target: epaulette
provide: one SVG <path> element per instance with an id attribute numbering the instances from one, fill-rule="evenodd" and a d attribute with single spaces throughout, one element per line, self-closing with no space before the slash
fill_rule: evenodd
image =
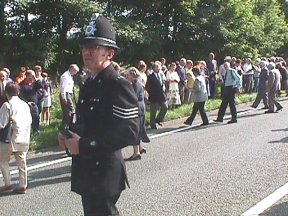
<path id="1" fill-rule="evenodd" d="M 117 77 L 116 76 L 116 81 L 118 81 L 124 79 L 124 77 L 120 75 Z"/>

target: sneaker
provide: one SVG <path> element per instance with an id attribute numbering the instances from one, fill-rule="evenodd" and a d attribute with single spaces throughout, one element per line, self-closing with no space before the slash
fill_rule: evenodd
<path id="1" fill-rule="evenodd" d="M 26 194 L 27 192 L 27 188 L 22 188 L 24 187 L 20 188 L 16 188 L 12 190 L 14 191 L 11 191 L 16 194 Z"/>
<path id="2" fill-rule="evenodd" d="M 7 185 L 9 186 L 4 186 L 0 187 L 0 193 L 8 192 L 12 191 L 12 185 Z"/>

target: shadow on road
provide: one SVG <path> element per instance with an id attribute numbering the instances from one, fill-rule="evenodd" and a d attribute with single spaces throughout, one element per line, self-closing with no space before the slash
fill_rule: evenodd
<path id="1" fill-rule="evenodd" d="M 288 143 L 288 137 L 285 137 L 279 140 L 271 141 L 268 143 Z M 287 215 L 288 215 L 288 214 L 287 213 Z"/>
<path id="2" fill-rule="evenodd" d="M 243 115 L 236 117 L 239 119 L 246 118 L 250 117 L 248 118 L 258 116 L 261 115 L 265 114 L 261 112 L 260 112 L 258 113 L 252 113 Z"/>
<path id="3" fill-rule="evenodd" d="M 258 216 L 287 216 L 288 214 L 288 202 L 285 202 L 274 206 L 266 212 L 263 213 Z"/>
<path id="4" fill-rule="evenodd" d="M 62 167 L 54 168 L 36 171 L 30 172 L 28 174 L 28 188 L 32 188 L 42 186 L 55 184 L 67 182 L 71 180 L 70 174 L 71 172 L 71 167 L 72 166 L 68 165 L 64 167 Z M 68 173 L 68 177 L 67 175 Z"/>
<path id="5" fill-rule="evenodd" d="M 285 137 L 279 140 L 270 141 L 269 143 L 288 143 L 288 137 Z M 288 128 L 282 128 L 284 129 L 281 128 L 279 129 L 270 130 L 273 132 L 286 131 L 288 131 Z"/>
<path id="6" fill-rule="evenodd" d="M 270 130 L 273 132 L 286 131 L 288 131 L 288 128 L 284 128 L 282 129 L 278 129 Z"/>

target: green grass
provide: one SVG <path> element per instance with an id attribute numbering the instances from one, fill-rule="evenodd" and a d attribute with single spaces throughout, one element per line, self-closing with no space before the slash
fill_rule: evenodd
<path id="1" fill-rule="evenodd" d="M 51 125 L 47 126 L 42 126 L 42 131 L 38 134 L 36 134 L 32 135 L 30 145 L 30 150 L 37 150 L 42 149 L 44 148 L 58 145 L 58 139 L 57 141 L 58 131 L 58 127 L 60 126 L 60 122 L 53 122 Z"/>

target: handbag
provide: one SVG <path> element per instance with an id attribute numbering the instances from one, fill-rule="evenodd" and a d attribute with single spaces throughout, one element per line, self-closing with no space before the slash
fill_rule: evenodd
<path id="1" fill-rule="evenodd" d="M 0 130 L 0 141 L 4 143 L 10 144 L 11 143 L 12 133 L 12 121 L 11 117 L 12 113 L 11 115 L 12 109 L 11 110 L 11 105 L 9 102 L 10 107 L 9 116 L 9 120 L 5 127 L 4 128 Z"/>

